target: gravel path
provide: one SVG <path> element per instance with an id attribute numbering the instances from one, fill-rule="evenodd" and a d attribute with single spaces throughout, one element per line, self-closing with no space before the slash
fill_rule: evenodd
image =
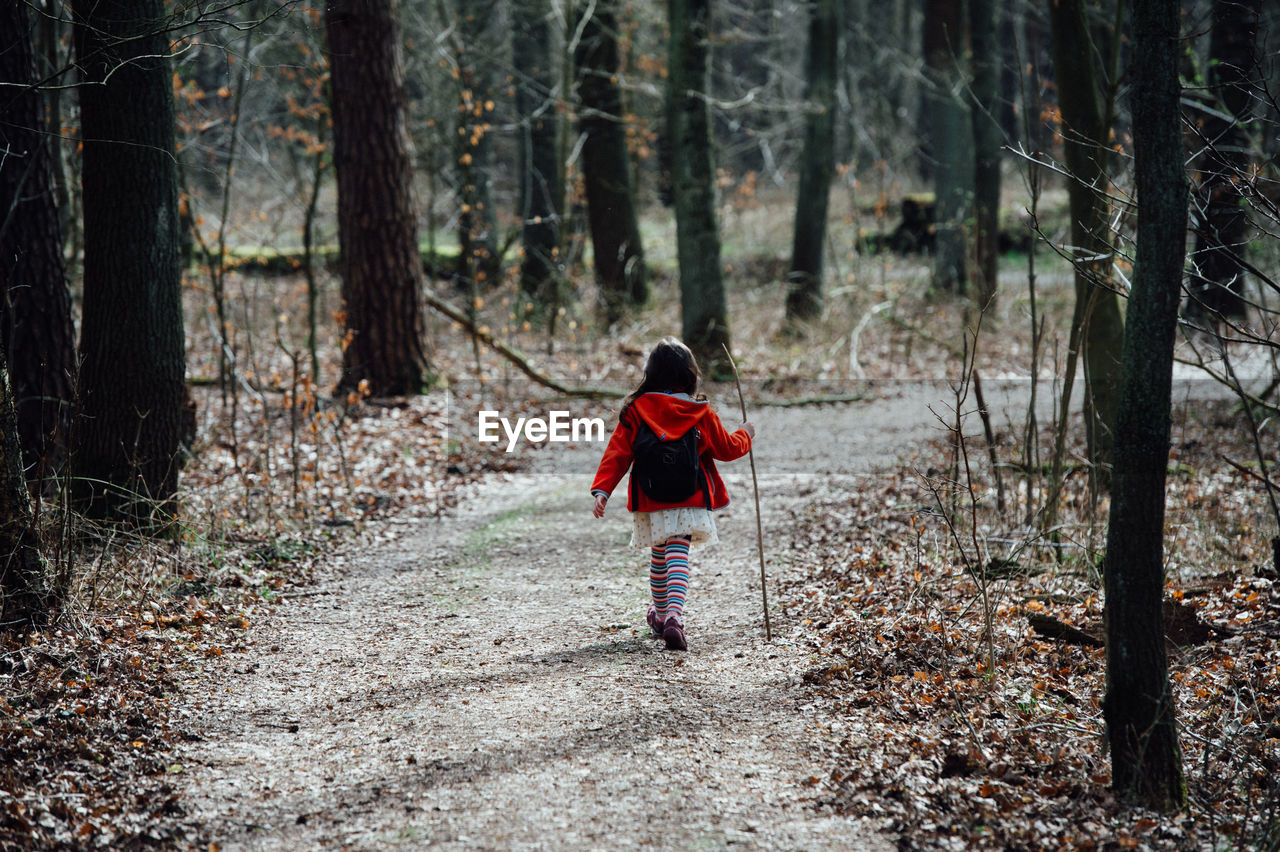
<path id="1" fill-rule="evenodd" d="M 814 804 L 810 776 L 821 748 L 822 708 L 797 684 L 807 662 L 784 618 L 775 614 L 775 642 L 763 642 L 750 470 L 745 461 L 723 467 L 735 503 L 718 517 L 723 544 L 693 553 L 687 653 L 668 652 L 643 629 L 647 592 L 645 555 L 627 547 L 630 522 L 619 495 L 604 522 L 590 518 L 589 475 L 546 472 L 493 476 L 451 517 L 429 523 L 389 524 L 378 546 L 334 557 L 328 576 L 311 594 L 288 602 L 234 662 L 221 661 L 186 685 L 185 709 L 202 738 L 181 752 L 189 815 L 224 849 L 379 848 L 580 849 L 649 848 L 888 849 L 872 825 L 828 815 Z M 854 405 L 760 411 L 757 455 L 767 534 L 784 529 L 789 512 L 823 489 L 850 486 L 939 430 L 928 406 L 943 395 L 918 391 Z M 546 456 L 534 468 L 581 468 Z M 771 579 L 788 569 L 774 564 Z"/>

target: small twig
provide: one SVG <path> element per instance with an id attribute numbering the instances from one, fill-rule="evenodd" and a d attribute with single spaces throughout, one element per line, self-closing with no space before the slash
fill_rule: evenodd
<path id="1" fill-rule="evenodd" d="M 845 394 L 816 395 L 791 399 L 761 400 L 756 400 L 755 404 L 764 407 L 773 407 L 786 408 L 834 404 L 844 404 L 865 401 L 868 394 L 860 393 Z"/>
<path id="2" fill-rule="evenodd" d="M 997 491 L 997 511 L 1002 517 L 1005 512 L 1005 494 L 996 447 L 996 440 L 988 408 L 983 395 L 979 373 L 975 366 L 972 371 L 973 386 L 979 414 L 983 425 L 987 448 L 988 456 L 992 469 Z"/>
<path id="3" fill-rule="evenodd" d="M 1251 471 L 1240 463 L 1233 460 L 1224 455 L 1219 454 L 1219 458 L 1235 470 L 1248 478 L 1256 480 L 1265 486 L 1269 489 L 1280 487 L 1276 483 L 1271 481 L 1267 476 Z"/>
<path id="4" fill-rule="evenodd" d="M 1060 730 L 1085 735 L 1096 738 L 1104 736 L 1102 731 L 1080 726 L 1049 722 L 1041 722 L 1013 729 L 1012 733 L 1021 733 L 1039 729 Z"/>
<path id="5" fill-rule="evenodd" d="M 597 399 L 622 397 L 626 393 L 613 389 L 569 386 L 536 370 L 522 353 L 497 340 L 487 329 L 482 328 L 462 311 L 429 291 L 422 294 L 429 307 L 459 324 L 474 341 L 487 345 L 506 359 L 530 379 L 567 397 Z"/>

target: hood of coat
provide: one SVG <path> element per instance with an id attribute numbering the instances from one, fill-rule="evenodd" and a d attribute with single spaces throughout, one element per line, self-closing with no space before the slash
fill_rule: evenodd
<path id="1" fill-rule="evenodd" d="M 660 440 L 671 440 L 681 437 L 691 428 L 696 427 L 710 409 L 707 401 L 694 400 L 686 394 L 673 394 L 658 392 L 651 392 L 642 395 L 632 403 L 631 409 L 648 424 Z"/>

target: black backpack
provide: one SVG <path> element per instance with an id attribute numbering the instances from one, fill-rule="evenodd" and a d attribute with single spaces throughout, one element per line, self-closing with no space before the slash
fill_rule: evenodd
<path id="1" fill-rule="evenodd" d="M 636 416 L 637 426 L 632 448 L 633 459 L 630 480 L 633 506 L 639 506 L 637 489 L 653 500 L 665 503 L 680 503 L 688 499 L 698 491 L 702 490 L 707 510 L 712 508 L 708 483 L 699 461 L 698 430 L 692 427 L 682 436 L 668 440 L 661 440 L 643 419 Z"/>

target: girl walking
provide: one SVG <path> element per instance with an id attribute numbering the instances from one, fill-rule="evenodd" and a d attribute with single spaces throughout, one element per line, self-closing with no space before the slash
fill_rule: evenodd
<path id="1" fill-rule="evenodd" d="M 667 337 L 656 345 L 645 362 L 643 383 L 625 399 L 592 485 L 595 518 L 602 518 L 610 495 L 630 468 L 627 508 L 633 513 L 632 546 L 649 549 L 651 603 L 646 619 L 655 636 L 662 637 L 668 649 L 687 650 L 683 616 L 689 580 L 688 554 L 692 544 L 710 544 L 719 542 L 712 511 L 728 505 L 727 491 L 713 461 L 731 461 L 748 454 L 755 431 L 750 422 L 730 434 L 699 391 L 700 373 L 691 351 L 676 338 Z M 691 479 L 684 480 L 685 466 Z"/>

